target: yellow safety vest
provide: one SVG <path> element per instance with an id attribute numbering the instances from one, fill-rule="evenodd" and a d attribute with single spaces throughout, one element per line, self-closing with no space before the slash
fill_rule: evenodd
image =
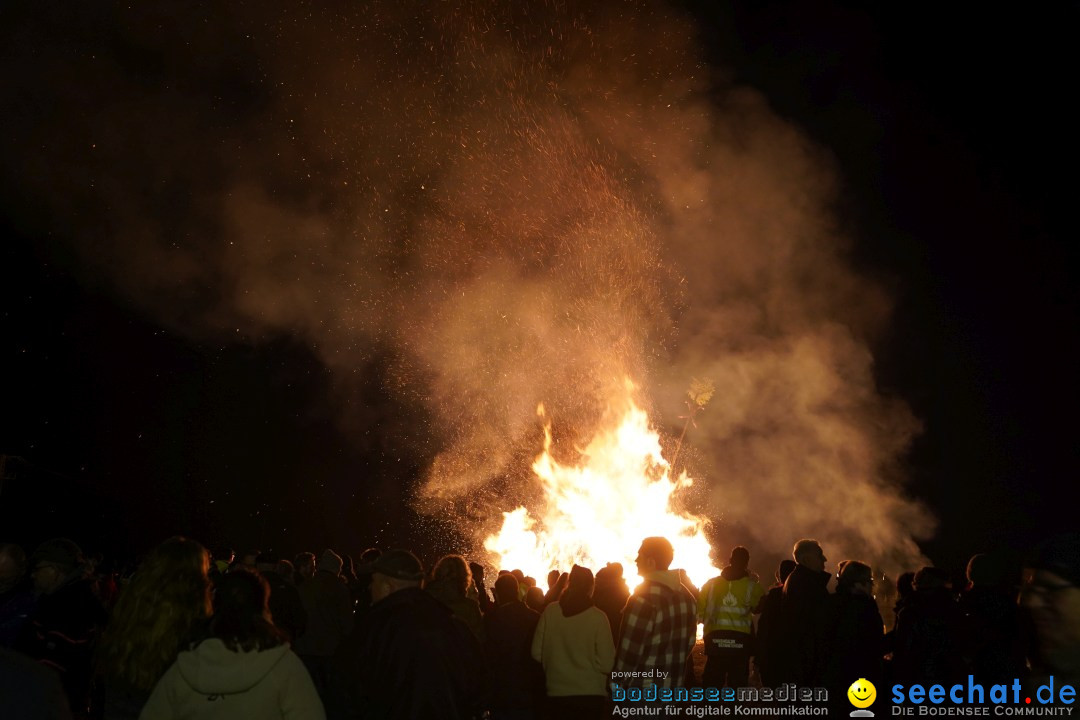
<path id="1" fill-rule="evenodd" d="M 720 630 L 726 630 L 749 634 L 752 626 L 752 612 L 763 593 L 763 589 L 758 581 L 746 576 L 735 581 L 728 581 L 721 576 L 713 579 L 706 583 L 699 596 L 698 609 L 698 619 L 704 623 L 704 635 Z"/>

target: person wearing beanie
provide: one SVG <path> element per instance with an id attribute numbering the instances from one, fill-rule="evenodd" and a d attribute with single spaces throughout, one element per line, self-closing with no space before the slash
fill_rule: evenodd
<path id="1" fill-rule="evenodd" d="M 338 654 L 339 666 L 352 705 L 349 717 L 380 718 L 423 718 L 427 720 L 455 720 L 480 716 L 485 707 L 486 670 L 480 646 L 465 624 L 455 617 L 449 609 L 422 587 L 425 573 L 420 561 L 410 550 L 391 549 L 358 568 L 358 572 L 371 577 L 372 606 Z"/>
<path id="2" fill-rule="evenodd" d="M 748 570 L 750 554 L 745 547 L 737 546 L 731 550 L 729 562 L 720 575 L 706 582 L 698 596 L 697 619 L 704 624 L 705 651 L 707 658 L 702 680 L 705 687 L 744 687 L 748 684 L 752 634 L 752 614 L 758 612 L 764 589 L 757 576 Z"/>
<path id="3" fill-rule="evenodd" d="M 343 559 L 332 550 L 328 548 L 324 550 L 320 557 L 316 567 L 316 571 L 321 571 L 328 572 L 336 576 L 340 575 L 343 565 Z"/>
<path id="4" fill-rule="evenodd" d="M 618 642 L 618 633 L 622 610 L 630 596 L 629 588 L 623 575 L 624 571 L 622 564 L 617 562 L 609 562 L 606 566 L 598 570 L 595 577 L 594 602 L 608 617 L 614 640 Z"/>
<path id="5" fill-rule="evenodd" d="M 591 570 L 575 564 L 570 573 L 567 586 L 559 600 L 548 605 L 541 616 L 532 640 L 532 657 L 543 665 L 547 694 L 547 716 L 554 718 L 596 718 L 603 712 L 609 674 L 614 666 L 615 648 L 607 615 L 593 605 L 594 576 Z"/>
<path id="6" fill-rule="evenodd" d="M 326 549 L 319 556 L 314 575 L 301 584 L 297 590 L 307 616 L 306 628 L 295 641 L 295 650 L 307 668 L 325 705 L 330 682 L 332 659 L 343 639 L 352 631 L 354 623 L 352 599 L 345 581 L 339 574 L 342 567 L 342 557 L 330 549 Z"/>

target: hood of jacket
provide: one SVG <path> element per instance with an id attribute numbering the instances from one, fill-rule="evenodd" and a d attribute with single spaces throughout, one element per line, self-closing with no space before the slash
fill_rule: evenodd
<path id="1" fill-rule="evenodd" d="M 583 591 L 567 590 L 562 595 L 558 601 L 559 605 L 564 617 L 572 617 L 581 613 L 594 605 L 593 599 Z"/>
<path id="2" fill-rule="evenodd" d="M 645 573 L 643 577 L 644 580 L 661 584 L 676 592 L 688 592 L 682 584 L 680 574 L 674 570 L 658 570 Z"/>
<path id="3" fill-rule="evenodd" d="M 179 672 L 188 685 L 197 692 L 206 695 L 226 695 L 247 691 L 260 682 L 290 650 L 287 644 L 261 651 L 237 652 L 229 650 L 219 638 L 208 638 L 192 650 L 181 652 L 177 660 Z"/>
<path id="4" fill-rule="evenodd" d="M 729 582 L 734 582 L 746 577 L 750 577 L 755 580 L 758 577 L 745 568 L 738 568 L 732 565 L 725 566 L 721 572 L 721 577 Z"/>

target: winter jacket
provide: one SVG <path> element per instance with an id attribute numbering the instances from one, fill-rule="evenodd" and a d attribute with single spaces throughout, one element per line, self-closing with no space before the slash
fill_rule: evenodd
<path id="1" fill-rule="evenodd" d="M 339 644 L 353 629 L 352 599 L 348 588 L 342 578 L 327 571 L 320 570 L 299 586 L 298 591 L 307 617 L 306 630 L 295 640 L 294 647 L 298 655 L 325 657 L 333 656 Z"/>
<path id="2" fill-rule="evenodd" d="M 324 708 L 310 677 L 299 657 L 286 644 L 261 651 L 237 652 L 228 649 L 220 639 L 210 638 L 202 642 L 192 650 L 183 652 L 158 682 L 139 716 L 140 720 L 230 720 L 241 718 L 304 720 L 325 720 Z"/>
<path id="3" fill-rule="evenodd" d="M 827 586 L 831 576 L 827 572 L 813 570 L 799 563 L 786 580 L 781 600 L 783 669 L 781 673 L 783 682 L 794 682 L 800 685 L 815 687 L 821 684 L 827 658 L 828 630 L 830 604 Z"/>
<path id="4" fill-rule="evenodd" d="M 478 601 L 473 598 L 461 595 L 450 583 L 435 580 L 427 584 L 424 589 L 448 608 L 457 617 L 464 622 L 476 638 L 478 642 L 483 643 L 485 638 L 484 624 Z"/>
<path id="5" fill-rule="evenodd" d="M 355 715 L 366 720 L 400 719 L 433 720 L 462 720 L 473 716 L 482 703 L 486 676 L 481 648 L 464 623 L 455 617 L 447 607 L 419 587 L 408 587 L 396 591 L 373 604 L 369 612 L 338 653 L 339 669 L 349 690 Z"/>
<path id="6" fill-rule="evenodd" d="M 630 675 L 623 675 L 627 686 L 654 685 L 653 677 L 640 677 L 645 673 L 664 673 L 654 679 L 656 685 L 664 687 L 677 687 L 685 684 L 686 660 L 696 642 L 696 599 L 682 584 L 678 573 L 674 571 L 656 571 L 647 574 L 645 580 L 628 600 L 623 613 L 615 670 L 624 673 L 640 673 L 637 677 Z"/>
<path id="7" fill-rule="evenodd" d="M 491 705 L 493 710 L 500 710 L 535 707 L 544 693 L 544 678 L 542 668 L 531 656 L 532 640 L 541 615 L 516 600 L 492 608 L 484 617 L 486 639 L 485 650 L 491 681 Z"/>
<path id="8" fill-rule="evenodd" d="M 604 696 L 607 691 L 607 682 L 614 663 L 615 650 L 607 615 L 594 606 L 568 616 L 561 601 L 549 605 L 541 616 L 532 641 L 531 656 L 543 665 L 546 681 L 547 694 L 552 697 L 593 695 Z"/>
<path id="9" fill-rule="evenodd" d="M 51 593 L 40 597 L 35 608 L 21 628 L 14 649 L 56 670 L 66 691 L 73 716 L 81 717 L 86 715 L 90 697 L 92 655 L 100 632 L 107 622 L 107 613 L 93 592 L 90 580 L 74 574 L 67 583 Z"/>

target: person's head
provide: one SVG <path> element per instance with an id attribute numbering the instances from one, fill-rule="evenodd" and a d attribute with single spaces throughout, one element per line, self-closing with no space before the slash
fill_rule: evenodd
<path id="1" fill-rule="evenodd" d="M 67 582 L 71 576 L 82 564 L 82 552 L 78 545 L 66 538 L 56 538 L 41 543 L 31 556 L 29 564 L 35 592 L 42 595 L 47 595 L 53 593 Z"/>
<path id="2" fill-rule="evenodd" d="M 794 559 L 797 564 L 820 572 L 824 570 L 827 559 L 818 541 L 811 539 L 801 539 L 795 543 L 792 554 Z"/>
<path id="3" fill-rule="evenodd" d="M 26 574 L 27 562 L 25 552 L 21 546 L 11 543 L 1 543 L 0 548 L 0 593 L 4 593 L 17 585 Z"/>
<path id="4" fill-rule="evenodd" d="M 943 589 L 947 587 L 948 579 L 948 573 L 944 570 L 936 567 L 926 566 L 916 572 L 913 581 L 913 587 L 916 592 L 924 592 L 932 590 Z"/>
<path id="5" fill-rule="evenodd" d="M 331 549 L 327 548 L 323 552 L 320 557 L 317 566 L 317 571 L 329 572 L 334 575 L 340 575 L 343 567 L 343 561 L 341 557 Z"/>
<path id="6" fill-rule="evenodd" d="M 236 554 L 232 548 L 220 548 L 219 550 L 213 553 L 213 560 L 220 570 L 226 569 L 234 562 Z"/>
<path id="7" fill-rule="evenodd" d="M 784 559 L 779 564 L 775 576 L 779 583 L 783 584 L 796 566 L 796 561 L 789 559 Z"/>
<path id="8" fill-rule="evenodd" d="M 291 583 L 294 579 L 295 569 L 292 562 L 286 559 L 279 559 L 275 565 L 274 570 L 276 573 Z"/>
<path id="9" fill-rule="evenodd" d="M 494 590 L 497 604 L 501 605 L 519 600 L 519 585 L 517 580 L 512 574 L 506 573 L 498 577 L 494 586 Z"/>
<path id="10" fill-rule="evenodd" d="M 1006 583 L 1006 568 L 999 558 L 993 555 L 980 553 L 971 557 L 966 568 L 966 578 L 971 587 L 988 587 L 1001 586 Z"/>
<path id="11" fill-rule="evenodd" d="M 474 582 L 478 587 L 483 586 L 484 582 L 485 572 L 484 567 L 478 563 L 474 562 L 468 562 L 469 568 Z"/>
<path id="12" fill-rule="evenodd" d="M 533 586 L 528 589 L 525 596 L 524 603 L 530 608 L 538 612 L 543 612 L 545 605 L 545 597 L 543 592 L 540 588 Z"/>
<path id="13" fill-rule="evenodd" d="M 1062 679 L 1071 678 L 1072 684 L 1080 679 L 1080 533 L 1068 533 L 1054 538 L 1040 546 L 1035 556 L 1028 561 L 1025 573 L 1026 581 L 1021 594 L 1021 604 L 1030 615 L 1035 631 L 1035 655 L 1040 671 L 1054 674 Z"/>
<path id="14" fill-rule="evenodd" d="M 553 569 L 549 571 L 547 578 L 547 585 L 549 590 L 554 588 L 556 583 L 557 583 L 561 573 L 558 569 Z"/>
<path id="15" fill-rule="evenodd" d="M 585 567 L 575 564 L 570 572 L 566 590 L 566 594 L 581 595 L 591 597 L 594 589 L 594 576 L 591 570 Z"/>
<path id="16" fill-rule="evenodd" d="M 415 555 L 408 550 L 396 549 L 383 552 L 371 563 L 361 570 L 371 576 L 371 588 L 372 602 L 377 603 L 395 592 L 408 588 L 421 587 L 424 576 L 423 565 Z"/>
<path id="17" fill-rule="evenodd" d="M 432 581 L 452 589 L 454 593 L 464 597 L 467 593 L 471 580 L 471 572 L 465 559 L 459 555 L 451 554 L 442 557 L 436 564 L 432 572 Z"/>
<path id="18" fill-rule="evenodd" d="M 142 561 L 119 597 L 103 635 L 99 649 L 99 665 L 105 676 L 122 679 L 134 687 L 149 691 L 211 614 L 211 588 L 208 572 L 210 565 L 208 553 L 202 545 L 191 539 L 177 536 L 166 540 L 151 550 Z"/>
<path id="19" fill-rule="evenodd" d="M 636 561 L 638 573 L 644 576 L 646 572 L 661 571 L 666 571 L 673 560 L 674 552 L 672 545 L 665 537 L 647 537 L 643 541 L 639 549 Z"/>
<path id="20" fill-rule="evenodd" d="M 899 599 L 904 599 L 910 597 L 914 592 L 914 585 L 915 571 L 907 571 L 897 577 L 896 584 L 897 595 Z"/>
<path id="21" fill-rule="evenodd" d="M 869 596 L 873 596 L 873 578 L 872 571 L 869 565 L 855 560 L 849 560 L 844 562 L 838 574 L 837 587 L 837 592 L 847 592 Z"/>
<path id="22" fill-rule="evenodd" d="M 729 564 L 733 569 L 740 570 L 745 570 L 749 567 L 750 555 L 748 549 L 742 546 L 736 546 L 731 551 L 729 558 Z"/>
<path id="23" fill-rule="evenodd" d="M 212 617 L 209 628 L 209 636 L 221 639 L 229 649 L 237 652 L 268 649 L 282 644 L 285 635 L 273 625 L 268 603 L 270 590 L 265 579 L 255 571 L 242 566 L 219 579 L 215 587 Z"/>
<path id="24" fill-rule="evenodd" d="M 301 552 L 295 556 L 294 561 L 297 576 L 302 579 L 312 577 L 315 572 L 316 563 L 314 554 L 310 552 Z"/>
<path id="25" fill-rule="evenodd" d="M 623 569 L 621 564 L 617 563 L 608 563 L 598 569 L 595 576 L 596 585 L 617 587 L 622 581 L 622 577 Z"/>

